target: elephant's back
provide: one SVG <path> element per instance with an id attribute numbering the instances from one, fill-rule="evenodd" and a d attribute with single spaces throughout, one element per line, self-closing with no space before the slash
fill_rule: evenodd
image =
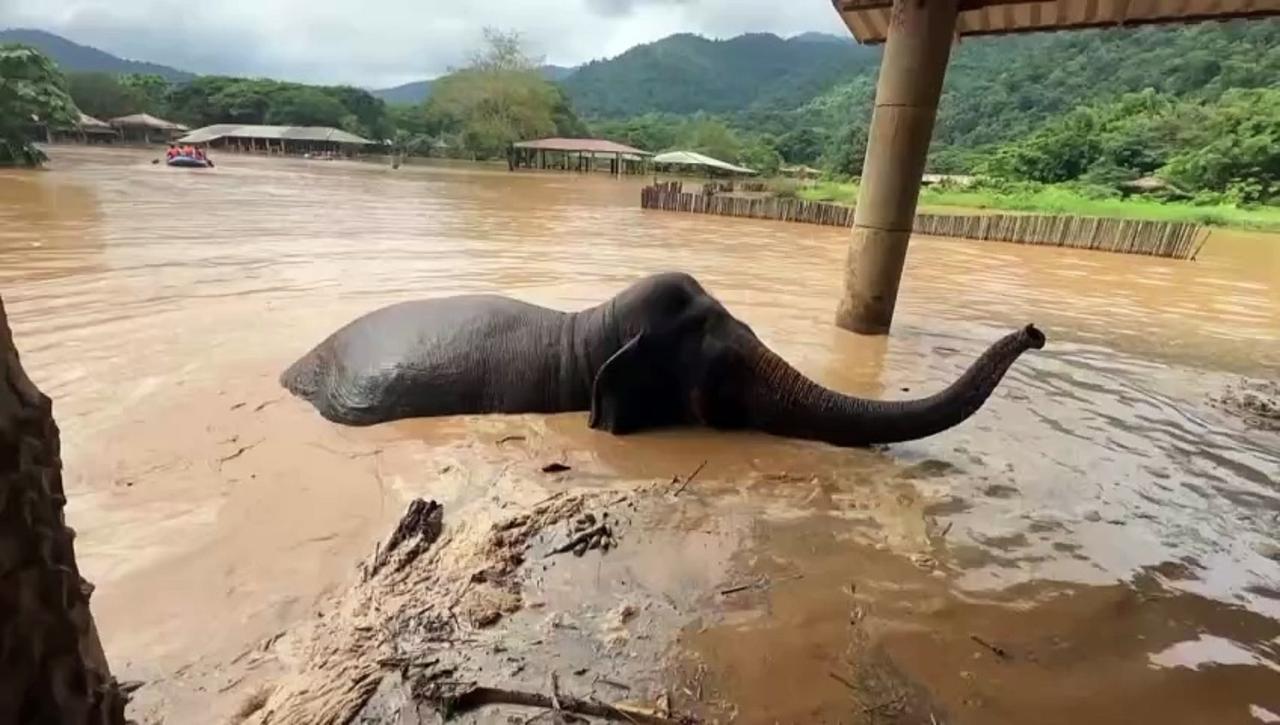
<path id="1" fill-rule="evenodd" d="M 484 378 L 495 364 L 495 342 L 537 326 L 561 313 L 499 296 L 474 295 L 399 303 L 370 312 L 338 330 L 289 367 L 280 377 L 282 386 L 314 405 L 328 420 L 353 425 L 365 425 L 399 418 L 483 411 L 486 407 Z"/>

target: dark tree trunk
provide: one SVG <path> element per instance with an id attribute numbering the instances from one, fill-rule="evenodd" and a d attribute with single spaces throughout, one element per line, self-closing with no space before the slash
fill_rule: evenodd
<path id="1" fill-rule="evenodd" d="M 88 605 L 92 587 L 79 574 L 73 550 L 74 532 L 65 525 L 59 434 L 51 412 L 51 403 L 24 374 L 0 300 L 0 723 L 124 724 L 124 696 L 109 670 Z"/>

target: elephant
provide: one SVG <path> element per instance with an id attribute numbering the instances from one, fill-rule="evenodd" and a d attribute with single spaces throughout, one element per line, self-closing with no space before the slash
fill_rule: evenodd
<path id="1" fill-rule="evenodd" d="M 1017 357 L 1029 348 L 1042 348 L 1046 337 L 1032 324 L 995 341 L 952 385 L 931 396 L 913 400 L 878 401 L 843 395 L 811 381 L 763 344 L 748 325 L 739 320 L 687 273 L 669 272 L 646 277 L 600 305 L 576 312 L 562 312 L 497 295 L 468 295 L 404 302 L 379 309 L 348 323 L 290 366 L 279 378 L 283 387 L 312 404 L 327 419 L 345 425 L 366 425 L 406 418 L 461 414 L 589 411 L 589 427 L 619 435 L 667 426 L 703 424 L 717 429 L 745 429 L 851 447 L 905 441 L 930 436 L 961 423 L 981 407 Z"/>

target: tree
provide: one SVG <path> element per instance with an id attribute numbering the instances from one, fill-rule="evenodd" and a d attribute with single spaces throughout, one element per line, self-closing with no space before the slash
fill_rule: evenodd
<path id="1" fill-rule="evenodd" d="M 276 125 L 321 126 L 338 127 L 348 110 L 337 100 L 315 88 L 292 88 L 281 92 L 270 99 L 270 107 L 266 115 L 266 123 Z"/>
<path id="2" fill-rule="evenodd" d="M 743 145 L 732 129 L 721 120 L 705 117 L 698 117 L 684 127 L 680 143 L 683 147 L 722 160 L 737 161 Z"/>
<path id="3" fill-rule="evenodd" d="M 737 161 L 764 176 L 772 176 L 777 174 L 783 162 L 783 158 L 776 148 L 774 139 L 764 134 L 753 139 L 741 149 Z"/>
<path id="4" fill-rule="evenodd" d="M 349 86 L 338 86 L 323 89 L 346 109 L 348 117 L 342 123 L 342 129 L 373 140 L 381 140 L 387 137 L 392 131 L 385 102 L 365 90 Z"/>
<path id="5" fill-rule="evenodd" d="M 646 114 L 646 115 L 623 120 L 611 120 L 599 121 L 592 124 L 593 133 L 598 136 L 620 142 L 646 151 L 659 152 L 675 148 L 686 121 L 677 117 L 660 114 Z"/>
<path id="6" fill-rule="evenodd" d="M 472 70 L 495 71 L 526 71 L 535 70 L 542 64 L 543 58 L 528 55 L 525 50 L 523 36 L 517 31 L 503 31 L 497 28 L 485 27 L 482 31 L 484 42 L 483 47 L 472 55 L 469 65 Z"/>
<path id="7" fill-rule="evenodd" d="M 63 512 L 65 498 L 61 475 L 59 431 L 52 417 L 50 400 L 37 389 L 24 372 L 0 300 L 0 549 L 4 558 L 0 573 L 0 641 L 4 641 L 4 657 L 0 659 L 0 723 L 94 723 L 102 725 L 123 725 L 125 697 L 110 672 L 89 608 L 90 585 L 80 576 L 75 559 L 72 531 L 66 526 Z M 10 66 L 19 62 L 0 49 L 0 89 L 19 77 Z M 29 77 L 33 75 L 24 58 L 21 62 Z"/>
<path id="8" fill-rule="evenodd" d="M 590 131 L 586 123 L 581 120 L 574 110 L 566 93 L 558 86 L 552 84 L 554 99 L 551 113 L 556 136 L 571 138 L 590 137 Z"/>
<path id="9" fill-rule="evenodd" d="M 1079 181 L 1098 186 L 1110 186 L 1158 172 L 1188 191 L 1221 194 L 1226 201 L 1249 203 L 1266 202 L 1280 196 L 1280 90 L 1261 89 L 1235 89 L 1211 101 L 1182 100 L 1151 90 L 1123 95 L 1110 101 L 1082 106 L 1049 120 L 1020 139 L 996 147 L 974 166 L 986 176 L 1051 183 Z"/>
<path id="10" fill-rule="evenodd" d="M 74 127 L 78 121 L 76 107 L 66 90 L 65 80 L 52 61 L 35 49 L 17 44 L 0 45 L 0 166 L 13 165 L 36 166 L 46 160 L 46 156 L 29 142 L 30 128 L 38 123 L 47 127 Z"/>
<path id="11" fill-rule="evenodd" d="M 224 122 L 247 124 L 265 124 L 272 105 L 271 93 L 274 89 L 259 82 L 244 81 L 231 84 L 206 99 L 206 120 L 211 119 L 211 123 Z"/>
<path id="12" fill-rule="evenodd" d="M 1225 193 L 1237 201 L 1248 203 L 1280 203 L 1280 90 L 1270 88 L 1231 91 L 1224 95 L 1221 102 L 1204 110 L 1193 141 L 1172 155 L 1165 169 L 1170 178 L 1191 189 Z"/>
<path id="13" fill-rule="evenodd" d="M 830 143 L 823 157 L 823 166 L 833 173 L 848 177 L 856 177 L 861 175 L 867 147 L 867 127 L 859 123 L 851 123 L 844 128 Z"/>
<path id="14" fill-rule="evenodd" d="M 537 61 L 523 53 L 518 34 L 506 34 L 486 28 L 485 35 L 487 47 L 475 55 L 470 66 L 453 72 L 436 82 L 425 111 L 428 122 L 457 138 L 463 147 L 479 158 L 491 158 L 503 155 L 512 142 L 549 135 L 561 129 L 574 130 L 580 124 L 561 92 L 541 76 L 537 69 Z"/>
<path id="15" fill-rule="evenodd" d="M 134 91 L 144 99 L 145 110 L 153 115 L 162 116 L 168 115 L 167 100 L 172 85 L 162 76 L 154 74 L 124 74 L 119 77 L 120 84 Z"/>
<path id="16" fill-rule="evenodd" d="M 123 83 L 117 76 L 107 73 L 89 72 L 91 73 L 72 73 L 67 76 L 69 94 L 77 107 L 89 115 L 103 119 L 107 119 L 148 110 L 146 96 L 138 90 Z"/>
<path id="17" fill-rule="evenodd" d="M 809 126 L 803 126 L 787 132 L 777 139 L 776 148 L 786 162 L 793 164 L 800 164 L 811 165 L 817 163 L 827 142 L 827 138 L 819 129 Z"/>
<path id="18" fill-rule="evenodd" d="M 174 118 L 198 126 L 218 123 L 319 125 L 340 127 L 371 139 L 385 139 L 392 129 L 385 103 L 363 90 L 345 86 L 313 86 L 262 79 L 249 79 L 213 76 L 202 76 L 182 86 L 171 88 L 166 97 L 168 109 Z"/>

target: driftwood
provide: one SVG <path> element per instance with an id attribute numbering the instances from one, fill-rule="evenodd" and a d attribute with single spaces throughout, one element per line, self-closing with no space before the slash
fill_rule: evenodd
<path id="1" fill-rule="evenodd" d="M 611 527 L 607 520 L 607 514 L 604 515 L 604 520 L 597 524 L 594 515 L 588 513 L 579 519 L 577 532 L 565 543 L 547 553 L 547 557 L 570 552 L 577 556 L 583 556 L 587 550 L 600 549 L 605 551 L 616 546 L 616 541 Z"/>
<path id="2" fill-rule="evenodd" d="M 640 708 L 623 705 L 613 705 L 593 700 L 583 699 L 558 693 L 554 696 L 503 688 L 474 685 L 455 693 L 439 694 L 429 698 L 445 719 L 490 705 L 508 705 L 541 708 L 614 721 L 652 725 L 688 725 L 697 721 L 690 717 L 668 717 Z"/>
<path id="3" fill-rule="evenodd" d="M 405 543 L 412 541 L 412 545 L 396 564 L 396 570 L 402 569 L 413 561 L 437 540 L 442 532 L 443 507 L 438 503 L 417 498 L 412 501 L 384 546 L 377 553 L 366 574 L 366 579 L 376 574 L 390 561 L 393 554 Z"/>
<path id="4" fill-rule="evenodd" d="M 982 646 L 990 651 L 1002 660 L 1012 659 L 1010 653 L 1004 648 L 989 642 L 975 634 L 969 636 L 974 642 Z"/>

